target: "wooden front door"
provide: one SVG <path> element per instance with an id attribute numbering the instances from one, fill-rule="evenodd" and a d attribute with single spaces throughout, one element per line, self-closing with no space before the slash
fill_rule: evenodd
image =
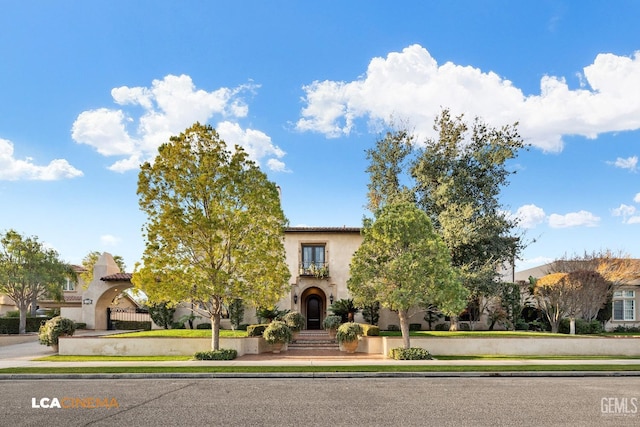
<path id="1" fill-rule="evenodd" d="M 319 296 L 315 295 L 310 295 L 307 299 L 306 303 L 307 323 L 307 329 L 316 330 L 321 328 L 321 322 L 322 302 Z"/>

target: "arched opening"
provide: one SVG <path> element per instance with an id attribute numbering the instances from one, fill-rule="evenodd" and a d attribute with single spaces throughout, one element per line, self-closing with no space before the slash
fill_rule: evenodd
<path id="1" fill-rule="evenodd" d="M 322 323 L 325 317 L 326 303 L 326 293 L 319 288 L 313 287 L 305 290 L 302 295 L 301 300 L 301 307 L 303 310 L 303 314 L 306 319 L 306 329 L 313 330 L 322 329 Z"/>

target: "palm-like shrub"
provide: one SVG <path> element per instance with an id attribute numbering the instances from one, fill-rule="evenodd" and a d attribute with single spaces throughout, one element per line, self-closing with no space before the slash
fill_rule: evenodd
<path id="1" fill-rule="evenodd" d="M 290 328 L 284 322 L 280 321 L 272 321 L 267 327 L 264 331 L 263 337 L 269 344 L 282 343 L 287 343 L 291 342 L 292 338 L 292 333 Z"/>
<path id="2" fill-rule="evenodd" d="M 49 346 L 57 346 L 59 337 L 62 336 L 72 336 L 76 329 L 75 323 L 70 319 L 57 316 L 45 322 L 39 329 L 39 340 L 41 344 Z"/>
<path id="3" fill-rule="evenodd" d="M 338 329 L 336 336 L 338 343 L 348 342 L 357 340 L 359 336 L 363 334 L 362 328 L 359 324 L 351 322 L 342 324 Z"/>
<path id="4" fill-rule="evenodd" d="M 335 315 L 331 315 L 324 318 L 323 325 L 324 329 L 331 330 L 337 330 L 339 326 L 340 326 L 342 322 L 342 318 L 339 316 Z"/>

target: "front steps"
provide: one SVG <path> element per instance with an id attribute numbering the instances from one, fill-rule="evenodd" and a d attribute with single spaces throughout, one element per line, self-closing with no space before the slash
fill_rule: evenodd
<path id="1" fill-rule="evenodd" d="M 308 351 L 339 351 L 339 346 L 335 339 L 332 339 L 326 331 L 320 330 L 301 330 L 296 341 L 288 344 L 288 350 L 291 351 L 301 350 Z"/>

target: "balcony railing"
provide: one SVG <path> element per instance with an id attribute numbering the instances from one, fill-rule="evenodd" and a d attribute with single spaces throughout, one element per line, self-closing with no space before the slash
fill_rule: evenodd
<path id="1" fill-rule="evenodd" d="M 302 276 L 315 277 L 320 279 L 329 277 L 329 267 L 328 263 L 314 262 L 304 262 L 299 264 L 299 275 Z"/>

